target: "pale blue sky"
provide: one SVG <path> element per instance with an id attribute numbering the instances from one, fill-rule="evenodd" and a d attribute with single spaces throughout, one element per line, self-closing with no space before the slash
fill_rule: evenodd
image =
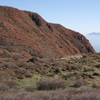
<path id="1" fill-rule="evenodd" d="M 11 6 L 17 8 L 21 10 L 25 10 L 29 11 L 36 12 L 42 16 L 46 21 L 53 23 L 57 23 L 61 24 L 67 28 L 74 30 L 81 33 L 85 35 L 88 33 L 95 32 L 100 32 L 100 0 L 0 0 L 0 5 L 5 6 Z"/>

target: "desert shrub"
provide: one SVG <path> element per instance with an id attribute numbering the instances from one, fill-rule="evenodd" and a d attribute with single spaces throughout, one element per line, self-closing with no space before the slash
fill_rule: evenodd
<path id="1" fill-rule="evenodd" d="M 41 90 L 55 90 L 61 88 L 66 88 L 67 86 L 67 85 L 66 81 L 59 77 L 55 77 L 57 78 L 45 78 L 41 79 L 39 83 L 38 84 L 38 89 Z"/>
<path id="2" fill-rule="evenodd" d="M 31 86 L 26 86 L 25 90 L 29 92 L 34 92 L 36 89 L 37 88 L 33 85 L 29 85 Z"/>
<path id="3" fill-rule="evenodd" d="M 87 55 L 83 55 L 83 59 L 84 58 L 90 57 Z"/>
<path id="4" fill-rule="evenodd" d="M 14 72 L 17 74 L 19 74 L 19 76 L 23 76 L 22 75 L 26 77 L 32 77 L 32 73 L 28 70 L 23 68 L 20 68 L 16 71 Z"/>
<path id="5" fill-rule="evenodd" d="M 92 68 L 84 68 L 84 72 L 94 71 L 94 69 Z"/>
<path id="6" fill-rule="evenodd" d="M 8 58 L 6 57 L 10 58 L 11 56 L 12 55 L 8 52 L 3 52 L 5 53 L 0 54 L 0 56 L 3 56 L 4 58 Z"/>
<path id="7" fill-rule="evenodd" d="M 34 63 L 36 61 L 37 61 L 39 60 L 35 57 L 32 58 L 28 60 Z"/>
<path id="8" fill-rule="evenodd" d="M 18 82 L 13 80 L 11 81 L 6 82 L 7 85 L 11 88 L 16 88 L 18 86 Z"/>
<path id="9" fill-rule="evenodd" d="M 77 74 L 79 73 L 69 73 L 71 74 L 63 75 L 63 77 L 66 81 L 67 79 L 74 80 L 77 78 L 79 78 L 81 77 Z"/>
<path id="10" fill-rule="evenodd" d="M 84 87 L 80 87 L 80 92 L 89 92 L 93 90 L 91 87 L 83 86 Z"/>
<path id="11" fill-rule="evenodd" d="M 0 67 L 10 68 L 15 69 L 19 68 L 18 67 L 18 65 L 16 63 L 12 62 L 4 62 L 0 64 Z"/>
<path id="12" fill-rule="evenodd" d="M 73 85 L 73 87 L 76 87 L 77 88 L 82 86 L 83 85 L 83 81 L 79 80 L 76 80 Z"/>
<path id="13" fill-rule="evenodd" d="M 97 59 L 100 59 L 100 55 L 95 55 L 96 60 Z"/>
<path id="14" fill-rule="evenodd" d="M 71 69 L 74 70 L 80 70 L 81 69 L 81 65 L 77 64 L 75 64 L 71 66 Z"/>
<path id="15" fill-rule="evenodd" d="M 20 68 L 15 72 L 21 74 L 25 74 L 26 73 L 26 69 L 22 68 Z"/>
<path id="16" fill-rule="evenodd" d="M 4 92 L 9 90 L 10 89 L 9 86 L 5 85 L 7 84 L 1 83 L 0 84 L 0 91 Z"/>
<path id="17" fill-rule="evenodd" d="M 89 73 L 85 74 L 84 72 L 81 76 L 85 79 L 88 78 L 94 79 L 93 75 Z"/>
<path id="18" fill-rule="evenodd" d="M 56 71 L 53 71 L 57 74 L 62 72 L 61 71 L 58 67 L 57 69 L 54 70 Z"/>
<path id="19" fill-rule="evenodd" d="M 23 63 L 19 65 L 21 67 L 26 69 L 30 69 L 31 66 L 33 66 L 35 65 L 31 62 L 23 62 Z"/>
<path id="20" fill-rule="evenodd" d="M 93 83 L 92 86 L 94 88 L 100 89 L 100 84 L 98 83 Z"/>
<path id="21" fill-rule="evenodd" d="M 100 64 L 98 64 L 94 67 L 99 68 L 100 68 Z"/>
<path id="22" fill-rule="evenodd" d="M 17 72 L 20 74 L 22 74 L 27 75 L 25 74 L 30 73 L 30 71 L 23 68 L 19 68 Z"/>
<path id="23" fill-rule="evenodd" d="M 62 71 L 66 71 L 67 69 L 68 68 L 64 67 L 63 66 Z"/>
<path id="24" fill-rule="evenodd" d="M 19 74 L 15 76 L 19 79 L 24 79 L 25 77 L 26 76 L 22 75 Z"/>

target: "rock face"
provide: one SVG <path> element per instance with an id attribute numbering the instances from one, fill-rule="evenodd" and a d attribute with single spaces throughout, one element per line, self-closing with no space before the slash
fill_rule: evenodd
<path id="1" fill-rule="evenodd" d="M 23 11 L 10 7 L 0 6 L 0 48 L 3 49 L 4 49 L 10 52 L 14 52 L 14 51 L 18 52 L 25 51 L 31 55 L 33 56 L 44 57 L 60 57 L 68 55 L 84 53 L 95 53 L 95 51 L 89 42 L 84 36 L 77 32 L 71 30 L 64 27 L 59 24 L 54 24 L 46 22 L 41 16 L 36 13 L 29 12 L 27 11 Z"/>

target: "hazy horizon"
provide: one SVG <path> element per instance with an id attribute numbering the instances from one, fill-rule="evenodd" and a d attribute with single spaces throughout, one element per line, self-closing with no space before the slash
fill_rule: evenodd
<path id="1" fill-rule="evenodd" d="M 99 54 L 100 50 L 99 44 L 100 38 L 100 33 L 99 35 L 95 34 L 90 34 L 92 35 L 86 35 L 86 37 L 94 48 L 96 52 L 98 52 Z"/>

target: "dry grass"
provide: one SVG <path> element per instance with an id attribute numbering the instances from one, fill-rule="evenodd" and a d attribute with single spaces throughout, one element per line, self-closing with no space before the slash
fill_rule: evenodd
<path id="1" fill-rule="evenodd" d="M 14 93 L 9 94 L 9 93 L 5 96 L 1 95 L 3 96 L 0 96 L 0 100 L 100 100 L 100 98 L 99 91 L 100 93 L 99 89 L 98 91 L 91 90 L 93 91 L 84 91 L 76 90 L 78 91 L 74 90 L 59 90 L 50 92 L 46 91 L 38 92 L 33 93 L 21 92 L 17 94 L 12 94 Z"/>
<path id="2" fill-rule="evenodd" d="M 93 54 L 89 55 L 87 56 L 89 57 L 73 57 L 66 59 L 56 59 L 52 60 L 48 59 L 39 59 L 38 61 L 34 62 L 24 60 L 22 61 L 6 60 L 8 61 L 4 60 L 0 61 L 0 81 L 1 79 L 0 88 L 0 94 L 2 94 L 2 96 L 0 98 L 2 100 L 33 100 L 32 97 L 35 100 L 79 100 L 99 100 L 100 97 L 99 96 L 100 82 L 100 69 L 99 71 L 100 58 L 95 55 L 91 55 Z M 74 88 L 77 90 L 69 90 L 69 89 L 65 91 L 66 88 Z M 97 92 L 92 89 L 95 89 L 99 92 Z M 12 95 L 13 92 L 16 93 Z M 59 92 L 56 91 L 60 90 L 59 91 Z M 37 75 L 36 77 L 34 76 Z M 58 89 L 63 89 L 61 90 Z M 49 91 L 54 91 L 52 92 Z"/>

